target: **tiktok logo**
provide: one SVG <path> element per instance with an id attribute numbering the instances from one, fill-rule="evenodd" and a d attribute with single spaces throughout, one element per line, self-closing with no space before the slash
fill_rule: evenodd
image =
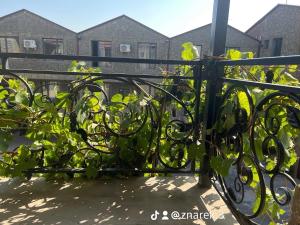
<path id="1" fill-rule="evenodd" d="M 156 209 L 155 211 L 152 215 L 151 213 L 150 219 L 151 217 L 151 220 L 157 220 L 159 213 Z"/>

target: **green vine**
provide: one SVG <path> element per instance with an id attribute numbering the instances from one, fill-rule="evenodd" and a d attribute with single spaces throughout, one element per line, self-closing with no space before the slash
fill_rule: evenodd
<path id="1" fill-rule="evenodd" d="M 75 175 L 90 178 L 98 177 L 98 168 L 164 168 L 161 164 L 156 164 L 158 156 L 156 148 L 159 144 L 161 160 L 171 167 L 178 167 L 178 161 L 183 165 L 190 160 L 196 160 L 196 167 L 200 168 L 202 160 L 206 153 L 205 145 L 209 144 L 213 148 L 219 150 L 210 159 L 210 165 L 215 173 L 224 177 L 228 175 L 233 162 L 239 157 L 238 153 L 232 150 L 235 144 L 224 141 L 217 143 L 204 143 L 201 136 L 195 140 L 192 133 L 183 132 L 179 126 L 173 125 L 170 135 L 175 139 L 186 139 L 185 144 L 178 144 L 174 148 L 166 135 L 167 126 L 172 117 L 172 108 L 178 113 L 188 111 L 194 116 L 196 96 L 193 79 L 167 79 L 171 75 L 193 77 L 193 68 L 189 66 L 180 66 L 171 71 L 162 70 L 162 74 L 166 76 L 157 87 L 161 88 L 181 100 L 183 105 L 161 91 L 157 91 L 152 98 L 145 92 L 138 93 L 134 91 L 126 95 L 118 93 L 112 96 L 109 100 L 110 104 L 106 104 L 107 99 L 101 90 L 93 90 L 88 86 L 81 88 L 81 82 L 90 83 L 105 90 L 105 81 L 91 74 L 102 70 L 88 67 L 84 63 L 73 61 L 68 71 L 87 73 L 92 75 L 79 77 L 69 85 L 72 92 L 58 92 L 54 100 L 48 99 L 39 92 L 35 94 L 31 105 L 29 92 L 21 80 L 0 76 L 0 150 L 1 154 L 0 163 L 0 176 L 14 177 L 27 175 L 23 172 L 38 166 L 54 168 L 85 169 L 85 173 Z M 209 133 L 221 136 L 230 133 L 235 134 L 236 129 L 242 129 L 243 152 L 252 154 L 253 148 L 250 144 L 248 123 L 254 113 L 258 113 L 258 117 L 263 118 L 268 108 L 264 107 L 260 112 L 254 112 L 252 108 L 258 105 L 260 101 L 276 91 L 263 89 L 256 87 L 248 87 L 249 95 L 253 101 L 253 107 L 250 103 L 246 92 L 242 89 L 238 89 L 228 96 L 224 104 L 220 106 L 218 121 Z M 225 68 L 225 76 L 231 78 L 295 86 L 299 86 L 299 80 L 292 75 L 298 73 L 297 65 L 283 66 L 237 66 Z M 280 130 L 278 136 L 284 147 L 284 160 L 280 171 L 287 171 L 297 160 L 295 149 L 296 142 L 300 140 L 299 135 L 299 127 L 291 126 L 289 119 L 288 112 L 285 108 L 276 107 L 268 112 L 280 121 Z M 276 146 L 274 141 L 270 141 L 267 145 L 268 154 L 262 151 L 263 139 L 268 135 L 263 126 L 274 126 L 274 120 L 269 120 L 260 119 L 253 129 L 255 133 L 254 140 L 255 149 L 258 159 L 265 162 L 267 170 L 271 170 L 275 167 L 277 159 L 272 152 Z M 268 187 L 266 201 L 263 212 L 270 220 L 269 225 L 275 224 L 284 212 L 274 200 Z M 251 169 L 252 179 L 249 185 L 256 190 L 257 198 L 253 205 L 254 213 L 261 202 L 258 171 L 251 160 L 245 158 L 243 162 L 245 168 Z M 197 58 L 197 52 L 191 43 L 184 43 L 181 57 L 185 60 L 192 60 Z M 32 143 L 19 145 L 15 151 L 7 151 L 18 131 Z M 225 58 L 233 60 L 253 57 L 253 53 L 244 53 L 234 50 L 229 50 Z M 203 80 L 200 93 L 201 121 L 205 108 L 205 94 L 207 82 Z M 279 97 L 274 100 L 274 104 L 287 104 L 299 110 L 299 105 L 284 97 Z M 157 109 L 157 113 L 149 117 L 150 110 L 146 107 L 151 107 Z M 232 86 L 226 83 L 223 86 L 223 94 Z M 190 124 L 194 122 L 191 117 L 186 117 L 185 124 Z M 153 127 L 157 127 L 160 123 L 161 130 L 153 132 Z M 138 122 L 145 124 L 136 132 Z M 34 83 L 28 81 L 31 89 L 36 89 Z M 300 122 L 300 113 L 292 116 Z M 111 131 L 110 133 L 103 126 L 104 121 Z M 62 176 L 55 174 L 50 174 L 46 176 Z M 246 180 L 247 176 L 242 176 L 242 180 Z M 112 131 L 119 134 L 112 135 Z M 171 147 L 172 154 L 168 153 Z M 129 132 L 133 135 L 126 136 Z"/>

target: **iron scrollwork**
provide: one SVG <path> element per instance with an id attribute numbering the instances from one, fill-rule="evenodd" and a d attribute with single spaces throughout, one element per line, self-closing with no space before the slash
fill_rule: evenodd
<path id="1" fill-rule="evenodd" d="M 136 78 L 108 78 L 99 76 L 95 77 L 91 76 L 83 79 L 74 81 L 69 87 L 69 92 L 64 100 L 69 102 L 68 107 L 63 107 L 59 96 L 50 97 L 44 93 L 45 85 L 32 88 L 30 84 L 15 73 L 14 78 L 19 79 L 24 85 L 29 107 L 33 107 L 36 111 L 35 117 L 28 119 L 27 126 L 38 126 L 37 122 L 51 125 L 54 120 L 60 119 L 59 123 L 69 126 L 70 131 L 77 134 L 85 144 L 78 150 L 63 148 L 56 150 L 60 152 L 58 160 L 50 161 L 46 157 L 50 150 L 42 144 L 31 149 L 32 156 L 39 158 L 39 164 L 27 172 L 29 179 L 32 173 L 45 172 L 55 172 L 64 171 L 70 174 L 77 171 L 85 170 L 88 164 L 89 159 L 94 157 L 98 159 L 96 163 L 99 170 L 112 169 L 128 171 L 135 170 L 145 170 L 175 171 L 184 170 L 189 171 L 191 161 L 188 157 L 187 146 L 193 142 L 194 120 L 193 113 L 184 102 L 174 95 L 170 89 L 173 84 L 166 86 L 147 80 Z M 128 94 L 119 96 L 120 99 L 113 99 L 113 96 L 109 96 L 104 84 L 108 80 L 122 84 L 129 85 L 133 88 Z M 17 111 L 16 104 L 8 101 L 18 93 L 7 87 L 0 91 L 7 91 L 7 97 L 2 100 L 6 103 L 5 107 L 12 108 Z M 136 159 L 133 164 L 129 165 L 122 161 L 122 154 L 125 154 L 122 144 L 126 144 L 126 152 L 134 153 Z M 172 117 L 168 104 L 179 105 L 181 109 L 176 111 L 182 114 L 178 117 Z M 74 157 L 78 157 L 78 154 L 86 159 L 83 164 L 74 167 Z M 49 134 L 40 142 L 44 143 L 48 141 L 57 142 L 58 136 Z M 111 169 L 101 162 L 107 157 L 111 157 Z M 63 116 L 55 117 L 46 113 L 52 110 L 54 114 L 58 113 Z M 152 96 L 142 87 L 152 87 Z M 146 162 L 152 164 L 152 168 L 145 167 Z M 17 130 L 11 129 L 12 134 Z M 14 127 L 18 128 L 19 124 Z"/>
<path id="2" fill-rule="evenodd" d="M 282 207 L 287 207 L 292 198 L 292 194 L 296 184 L 289 172 L 291 154 L 294 154 L 295 142 L 296 138 L 292 134 L 299 134 L 299 110 L 300 100 L 299 96 L 289 93 L 277 91 L 272 91 L 260 100 L 254 99 L 247 87 L 240 85 L 232 85 L 226 91 L 223 97 L 218 117 L 212 142 L 216 144 L 213 155 L 219 155 L 225 159 L 232 158 L 232 163 L 230 167 L 229 173 L 226 177 L 216 173 L 213 180 L 219 192 L 238 213 L 240 215 L 248 220 L 255 219 L 259 217 L 265 209 L 266 205 L 270 199 Z M 293 133 L 288 131 L 293 128 Z"/>

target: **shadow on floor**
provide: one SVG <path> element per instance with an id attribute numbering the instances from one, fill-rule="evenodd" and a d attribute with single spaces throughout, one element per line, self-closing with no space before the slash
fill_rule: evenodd
<path id="1" fill-rule="evenodd" d="M 0 179 L 0 224 L 63 224 L 129 224 L 133 225 L 156 224 L 200 224 L 229 225 L 238 224 L 224 203 L 220 198 L 214 189 L 203 190 L 198 187 L 195 177 L 180 176 L 167 178 L 155 177 L 150 178 L 110 179 L 102 179 L 94 181 L 73 180 L 68 182 L 64 181 L 46 181 L 41 178 L 35 178 L 30 181 L 26 181 L 18 179 Z M 185 215 L 186 219 L 174 220 L 171 217 L 172 211 L 178 211 L 183 217 L 182 213 L 191 212 Z M 163 211 L 167 211 L 169 220 L 162 220 Z M 157 220 L 151 220 L 151 216 L 157 209 Z M 208 212 L 212 218 L 209 218 Z"/>

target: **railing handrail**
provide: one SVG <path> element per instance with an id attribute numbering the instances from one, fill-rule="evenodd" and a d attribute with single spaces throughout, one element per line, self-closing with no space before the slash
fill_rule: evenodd
<path id="1" fill-rule="evenodd" d="M 296 86 L 286 85 L 270 83 L 262 82 L 250 81 L 252 80 L 238 79 L 227 78 L 221 77 L 223 78 L 219 78 L 220 81 L 233 84 L 237 84 L 255 87 L 280 91 L 287 92 L 295 94 L 300 94 L 300 87 Z"/>
<path id="2" fill-rule="evenodd" d="M 248 65 L 285 65 L 296 64 L 300 64 L 300 55 L 293 55 L 289 56 L 285 56 L 269 57 L 256 58 L 250 59 L 230 60 L 221 60 L 216 62 L 216 65 L 221 66 L 229 66 Z"/>
<path id="3" fill-rule="evenodd" d="M 157 79 L 172 79 L 185 80 L 194 79 L 193 77 L 189 76 L 168 75 L 164 76 L 165 75 L 145 74 L 138 74 L 118 73 L 113 73 L 93 72 L 88 73 L 86 72 L 79 72 L 65 71 L 45 70 L 41 70 L 21 69 L 0 69 L 0 74 L 5 75 L 9 75 L 10 73 L 23 74 L 41 74 L 54 75 L 65 76 L 63 75 L 72 76 L 93 76 L 98 77 L 96 76 L 114 79 L 115 78 L 136 78 Z"/>
<path id="4" fill-rule="evenodd" d="M 0 58 L 4 59 L 13 58 L 20 58 L 41 59 L 63 60 L 77 60 L 81 61 L 100 62 L 106 62 L 127 63 L 137 63 L 156 64 L 177 65 L 198 65 L 202 63 L 202 60 L 193 61 L 177 60 L 152 59 L 147 59 L 116 57 L 103 57 L 95 56 L 73 55 L 52 55 L 40 54 L 18 53 L 0 53 Z"/>

